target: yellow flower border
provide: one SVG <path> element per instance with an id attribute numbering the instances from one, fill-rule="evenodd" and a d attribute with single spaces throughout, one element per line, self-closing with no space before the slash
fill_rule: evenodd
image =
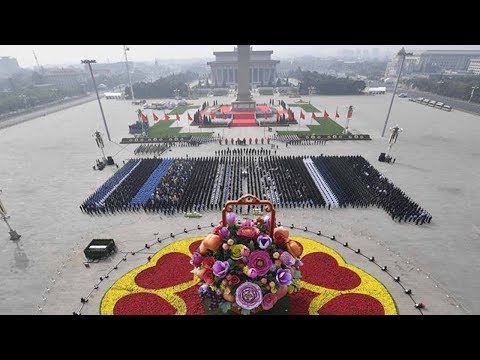
<path id="1" fill-rule="evenodd" d="M 190 257 L 189 247 L 193 242 L 204 239 L 204 235 L 199 237 L 187 238 L 166 246 L 160 250 L 153 256 L 149 262 L 132 270 L 117 280 L 106 292 L 101 301 L 100 308 L 100 314 L 105 315 L 112 315 L 116 302 L 124 296 L 134 293 L 142 292 L 155 294 L 168 302 L 177 310 L 176 315 L 185 315 L 187 311 L 187 307 L 185 303 L 176 293 L 183 291 L 193 286 L 200 281 L 197 277 L 193 280 L 176 285 L 168 288 L 160 289 L 145 289 L 137 285 L 134 280 L 139 273 L 155 265 L 159 258 L 168 253 L 177 252 L 184 254 Z M 314 298 L 310 304 L 309 309 L 309 314 L 314 315 L 318 315 L 318 310 L 330 300 L 342 294 L 353 293 L 370 295 L 380 301 L 384 308 L 386 315 L 394 315 L 398 313 L 394 300 L 386 288 L 379 281 L 369 274 L 357 267 L 346 263 L 342 257 L 332 248 L 310 239 L 301 237 L 291 236 L 291 239 L 297 241 L 303 246 L 304 250 L 302 256 L 315 252 L 323 252 L 334 257 L 340 266 L 350 269 L 359 275 L 361 279 L 361 284 L 354 289 L 342 291 L 329 289 L 300 280 L 301 286 L 320 295 Z"/>
<path id="2" fill-rule="evenodd" d="M 193 280 L 167 288 L 161 289 L 145 289 L 139 286 L 135 282 L 135 277 L 142 271 L 155 265 L 159 258 L 168 253 L 177 252 L 184 254 L 191 257 L 189 247 L 193 242 L 204 239 L 204 236 L 185 239 L 166 246 L 160 250 L 153 256 L 149 262 L 130 271 L 115 282 L 107 291 L 102 299 L 100 309 L 100 314 L 105 315 L 113 315 L 114 306 L 119 299 L 126 295 L 139 292 L 155 294 L 170 303 L 177 310 L 176 315 L 185 315 L 187 310 L 186 304 L 176 293 L 183 291 L 193 286 L 200 281 L 197 277 Z"/>
<path id="3" fill-rule="evenodd" d="M 319 294 L 310 302 L 309 311 L 309 315 L 318 315 L 318 310 L 329 301 L 342 294 L 352 293 L 369 295 L 380 301 L 384 309 L 386 315 L 396 315 L 398 312 L 394 301 L 391 295 L 382 283 L 368 273 L 353 265 L 346 263 L 344 259 L 333 249 L 323 244 L 307 238 L 291 236 L 290 239 L 300 242 L 304 249 L 302 256 L 315 252 L 323 252 L 335 258 L 339 265 L 353 271 L 359 275 L 361 279 L 360 285 L 353 289 L 340 291 L 326 288 L 308 283 L 304 281 L 300 281 L 301 286 L 311 291 Z"/>

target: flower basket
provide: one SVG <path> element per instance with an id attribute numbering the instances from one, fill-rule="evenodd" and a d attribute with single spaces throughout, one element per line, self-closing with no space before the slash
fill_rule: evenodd
<path id="1" fill-rule="evenodd" d="M 285 313 L 288 308 L 288 295 L 299 290 L 300 268 L 303 264 L 300 259 L 303 250 L 301 245 L 290 239 L 288 230 L 281 227 L 275 227 L 275 209 L 269 201 L 261 200 L 252 195 L 245 195 L 235 201 L 227 201 L 222 212 L 222 221 L 205 238 L 194 253 L 190 262 L 195 268 L 191 271 L 201 279 L 199 293 L 208 313 L 223 313 L 248 315 L 258 314 L 264 312 L 281 312 Z M 246 205 L 263 206 L 267 215 L 258 217 L 254 220 L 246 219 L 242 222 L 238 221 L 233 210 L 234 205 Z"/>

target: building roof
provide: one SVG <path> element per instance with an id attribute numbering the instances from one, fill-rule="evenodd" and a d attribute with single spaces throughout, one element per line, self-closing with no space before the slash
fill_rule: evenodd
<path id="1" fill-rule="evenodd" d="M 480 50 L 426 50 L 421 53 L 421 55 L 445 55 L 460 56 L 464 55 L 471 56 L 480 56 Z"/>

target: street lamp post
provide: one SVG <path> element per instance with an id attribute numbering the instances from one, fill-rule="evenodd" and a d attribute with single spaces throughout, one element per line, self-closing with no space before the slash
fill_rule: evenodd
<path id="1" fill-rule="evenodd" d="M 132 84 L 130 74 L 128 62 L 127 51 L 131 50 L 125 45 L 124 46 L 124 53 L 125 57 L 127 74 L 130 87 L 132 101 L 135 101 L 135 98 Z"/>
<path id="2" fill-rule="evenodd" d="M 309 92 L 309 104 L 311 104 L 311 97 L 315 90 L 315 87 L 313 86 L 311 86 L 308 88 Z M 313 119 L 311 117 L 311 123 L 310 125 L 314 124 L 313 123 Z"/>
<path id="3" fill-rule="evenodd" d="M 0 199 L 0 216 L 2 220 L 6 223 L 9 230 L 10 238 L 10 240 L 14 240 L 12 241 L 18 240 L 21 238 L 21 234 L 20 236 L 10 225 L 7 220 L 11 217 L 9 216 L 8 216 L 4 207 Z M 1 189 L 0 192 L 1 194 Z"/>
<path id="4" fill-rule="evenodd" d="M 411 55 L 413 55 L 413 53 L 407 53 L 404 48 L 402 48 L 397 55 L 402 57 L 400 69 L 397 78 L 392 96 L 389 108 L 387 115 L 382 132 L 381 136 L 384 137 L 385 133 L 385 132 L 389 118 L 392 107 L 396 92 L 403 68 L 406 56 Z"/>
<path id="5" fill-rule="evenodd" d="M 109 142 L 111 139 L 109 131 L 105 117 L 101 102 L 96 83 L 93 73 L 91 65 L 91 63 L 96 63 L 96 61 L 94 60 L 86 60 L 88 59 L 80 61 L 83 64 L 87 64 L 92 78 L 93 83 L 100 109 L 102 117 L 106 131 Z"/>
<path id="6" fill-rule="evenodd" d="M 468 101 L 468 102 L 472 102 L 470 101 L 472 100 L 475 90 L 479 88 L 478 86 L 473 86 L 472 89 L 470 97 Z"/>

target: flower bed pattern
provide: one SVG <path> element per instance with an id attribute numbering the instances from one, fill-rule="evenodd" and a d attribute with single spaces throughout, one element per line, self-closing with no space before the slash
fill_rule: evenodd
<path id="1" fill-rule="evenodd" d="M 307 238 L 291 236 L 290 238 L 300 243 L 303 248 L 302 261 L 302 278 L 299 282 L 302 289 L 290 295 L 289 306 L 289 315 L 391 315 L 398 313 L 393 299 L 386 289 L 380 282 L 364 271 L 352 265 L 346 263 L 338 253 L 329 247 Z M 204 237 L 197 237 L 179 241 L 165 247 L 155 254 L 148 263 L 134 269 L 117 280 L 103 297 L 100 308 L 100 313 L 106 315 L 112 314 L 119 315 L 201 315 L 205 314 L 201 299 L 198 295 L 199 278 L 189 271 L 192 267 L 190 261 L 192 254 Z"/>

